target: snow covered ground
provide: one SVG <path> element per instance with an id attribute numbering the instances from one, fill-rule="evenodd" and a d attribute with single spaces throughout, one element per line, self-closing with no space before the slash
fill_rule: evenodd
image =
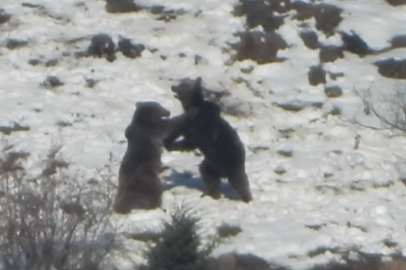
<path id="1" fill-rule="evenodd" d="M 238 131 L 247 149 L 247 170 L 254 199 L 249 205 L 232 199 L 232 193 L 225 180 L 223 186 L 226 196 L 217 201 L 200 195 L 203 189 L 197 167 L 202 158 L 192 153 L 163 153 L 163 163 L 171 168 L 162 174 L 167 189 L 164 194 L 164 209 L 183 202 L 191 206 L 201 216 L 206 233 L 213 233 L 216 227 L 224 223 L 240 225 L 243 232 L 221 244 L 215 251 L 216 255 L 231 251 L 255 254 L 269 261 L 301 270 L 337 257 L 336 249 L 359 249 L 366 252 L 389 254 L 400 250 L 406 256 L 406 187 L 399 179 L 406 171 L 403 167 L 406 150 L 406 137 L 380 127 L 380 122 L 371 115 L 365 115 L 362 100 L 353 91 L 369 89 L 375 95 L 386 95 L 403 87 L 402 81 L 382 77 L 373 62 L 390 57 L 401 59 L 405 54 L 405 48 L 360 57 L 346 51 L 343 58 L 323 65 L 328 72 L 345 74 L 335 80 L 328 75 L 326 85 L 337 85 L 343 89 L 342 97 L 327 98 L 323 83 L 313 87 L 308 81 L 308 68 L 319 63 L 318 50 L 309 50 L 298 35 L 303 23 L 288 16 L 277 31 L 290 46 L 277 54 L 287 59 L 283 62 L 259 65 L 252 61 L 231 62 L 229 43 L 239 40 L 232 34 L 244 30 L 244 18 L 232 16 L 235 0 L 142 1 L 138 3 L 150 6 L 158 4 L 170 9 L 186 11 L 167 23 L 147 11 L 123 14 L 111 14 L 104 11 L 105 2 L 93 0 L 27 0 L 23 3 L 39 4 L 43 8 L 23 6 L 21 1 L 1 0 L 0 7 L 13 16 L 0 27 L 0 126 L 13 126 L 14 121 L 30 130 L 0 135 L 3 141 L 13 145 L 13 151 L 23 150 L 31 154 L 26 169 L 33 174 L 39 173 L 38 165 L 53 145 L 63 145 L 60 154 L 70 164 L 69 171 L 98 179 L 96 173 L 106 166 L 111 169 L 112 181 L 116 184 L 118 167 L 126 147 L 124 130 L 132 117 L 135 101 L 152 100 L 158 101 L 175 115 L 183 111 L 169 88 L 181 78 L 202 76 L 205 87 L 214 91 L 229 91 L 226 102 L 245 105 L 247 117 L 237 117 L 227 114 L 223 115 Z M 393 36 L 406 34 L 406 6 L 393 7 L 382 0 L 359 0 L 355 1 L 325 0 L 343 9 L 343 20 L 337 30 L 356 32 L 375 51 L 387 48 Z M 73 53 L 86 49 L 90 41 L 86 38 L 77 42 L 67 41 L 99 33 L 110 34 L 116 43 L 121 35 L 145 46 L 140 58 L 130 59 L 118 52 L 116 60 L 111 63 L 102 58 L 76 58 Z M 126 232 L 157 228 L 166 214 L 163 210 L 151 211 L 134 211 L 127 216 L 112 215 Z M 65 85 L 55 88 L 47 88 L 40 85 L 50 75 L 58 76 Z M 27 40 L 29 45 L 12 50 L 5 47 L 7 39 Z M 318 31 L 319 40 L 325 44 L 340 44 L 341 40 L 335 35 L 329 37 Z M 286 110 L 277 105 L 286 103 L 305 104 L 303 109 L 295 112 Z M 98 83 L 92 88 L 86 87 L 86 79 L 94 79 Z M 309 19 L 306 26 L 315 29 L 315 19 Z M 330 114 L 332 108 L 340 108 L 341 114 Z M 44 65 L 47 61 L 57 59 L 56 65 Z M 280 150 L 291 152 L 292 156 L 280 154 Z M 37 65 L 29 64 L 32 59 L 40 60 Z M 202 60 L 195 64 L 197 54 Z M 327 251 L 317 253 L 321 246 Z"/>

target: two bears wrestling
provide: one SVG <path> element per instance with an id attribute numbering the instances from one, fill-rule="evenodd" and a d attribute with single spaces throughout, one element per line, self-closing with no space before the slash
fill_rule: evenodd
<path id="1" fill-rule="evenodd" d="M 114 204 L 114 210 L 119 213 L 128 213 L 133 209 L 152 209 L 161 207 L 163 190 L 159 175 L 161 168 L 161 156 L 164 146 L 167 151 L 191 151 L 198 148 L 205 158 L 198 167 L 206 189 L 205 194 L 215 199 L 220 198 L 220 190 L 221 178 L 227 178 L 230 184 L 242 201 L 247 202 L 251 201 L 252 197 L 247 176 L 245 170 L 245 149 L 237 133 L 221 115 L 221 111 L 218 105 L 210 101 L 205 100 L 202 93 L 202 81 L 200 77 L 195 80 L 187 79 L 182 80 L 179 85 L 171 86 L 172 90 L 184 109 L 184 113 L 172 118 L 168 118 L 171 113 L 156 102 L 137 102 L 132 121 L 125 131 L 127 142 L 127 149 L 120 166 L 119 173 L 119 182 L 118 189 Z M 179 136 L 184 138 L 178 140 Z"/>

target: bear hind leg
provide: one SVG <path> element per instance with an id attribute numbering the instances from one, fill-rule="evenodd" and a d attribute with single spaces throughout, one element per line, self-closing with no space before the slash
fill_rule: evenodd
<path id="1" fill-rule="evenodd" d="M 240 197 L 242 201 L 247 202 L 251 201 L 252 199 L 252 195 L 250 189 L 248 178 L 245 172 L 241 171 L 237 171 L 230 174 L 228 179 L 230 184 L 235 191 Z"/>
<path id="2" fill-rule="evenodd" d="M 212 168 L 210 166 L 206 161 L 204 161 L 200 164 L 199 169 L 201 176 L 206 188 L 206 193 L 203 195 L 208 195 L 215 199 L 219 199 L 220 197 L 220 192 L 221 178 L 219 173 L 218 173 Z"/>

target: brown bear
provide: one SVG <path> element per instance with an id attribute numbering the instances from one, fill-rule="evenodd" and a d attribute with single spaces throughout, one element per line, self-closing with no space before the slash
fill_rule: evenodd
<path id="1" fill-rule="evenodd" d="M 216 199 L 220 197 L 220 182 L 222 177 L 228 178 L 229 183 L 244 202 L 252 201 L 252 197 L 247 176 L 245 170 L 245 148 L 237 133 L 226 120 L 221 117 L 221 111 L 218 105 L 213 102 L 205 100 L 202 93 L 201 79 L 200 77 L 195 80 L 185 79 L 181 81 L 179 85 L 172 86 L 172 90 L 175 94 L 177 99 L 181 102 L 185 112 L 198 108 L 198 113 L 180 132 L 171 136 L 164 140 L 165 148 L 170 151 L 189 151 L 198 148 L 205 157 L 199 168 L 202 179 L 206 187 L 207 194 Z M 180 136 L 184 136 L 183 140 L 174 141 Z"/>
<path id="2" fill-rule="evenodd" d="M 160 207 L 162 203 L 162 188 L 159 174 L 161 170 L 161 156 L 163 149 L 163 140 L 172 134 L 178 132 L 186 125 L 188 121 L 196 115 L 197 111 L 196 109 L 184 114 L 171 118 L 164 118 L 170 116 L 170 112 L 158 103 L 150 100 L 145 102 L 137 102 L 135 111 L 131 122 L 125 131 L 125 136 L 127 140 L 127 149 L 120 166 L 119 171 L 119 184 L 113 207 L 116 212 L 124 214 L 129 212 L 133 209 L 152 209 Z"/>

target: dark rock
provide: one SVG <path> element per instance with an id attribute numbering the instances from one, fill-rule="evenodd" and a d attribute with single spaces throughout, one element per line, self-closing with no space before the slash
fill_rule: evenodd
<path id="1" fill-rule="evenodd" d="M 165 9 L 165 7 L 160 5 L 155 5 L 157 6 L 153 6 L 150 8 L 150 12 L 155 15 L 158 15 L 163 13 Z"/>
<path id="2" fill-rule="evenodd" d="M 36 4 L 25 2 L 23 2 L 22 5 L 23 7 L 34 8 L 39 8 L 44 7 L 40 4 Z"/>
<path id="3" fill-rule="evenodd" d="M 126 57 L 134 59 L 135 58 L 140 56 L 142 52 L 145 48 L 145 46 L 141 44 L 135 44 L 129 39 L 125 38 L 121 38 L 119 42 L 118 43 L 118 50 L 122 52 Z"/>
<path id="4" fill-rule="evenodd" d="M 281 165 L 279 165 L 275 168 L 274 172 L 277 174 L 281 175 L 286 173 L 287 172 L 285 168 Z"/>
<path id="5" fill-rule="evenodd" d="M 35 66 L 41 63 L 40 60 L 36 59 L 30 59 L 28 62 L 30 65 Z"/>
<path id="6" fill-rule="evenodd" d="M 92 88 L 99 82 L 94 79 L 89 78 L 85 78 L 86 85 L 88 88 Z"/>
<path id="7" fill-rule="evenodd" d="M 332 46 L 321 46 L 319 54 L 319 58 L 322 63 L 329 62 L 333 62 L 339 58 L 343 58 L 344 56 L 342 47 Z"/>
<path id="8" fill-rule="evenodd" d="M 293 152 L 292 149 L 286 149 L 285 148 L 278 150 L 278 152 L 277 153 L 282 156 L 287 157 L 291 157 L 293 156 Z"/>
<path id="9" fill-rule="evenodd" d="M 109 35 L 105 34 L 98 34 L 94 36 L 93 36 L 91 40 L 91 43 L 88 48 L 87 52 L 87 56 L 93 56 L 106 58 L 109 62 L 113 62 L 116 59 L 115 54 L 116 46 L 112 39 Z"/>
<path id="10" fill-rule="evenodd" d="M 10 20 L 11 16 L 10 14 L 7 14 L 5 10 L 0 8 L 0 25 L 4 23 L 5 23 Z"/>
<path id="11" fill-rule="evenodd" d="M 282 103 L 277 103 L 277 107 L 278 106 L 285 110 L 293 112 L 298 112 L 302 110 L 306 107 L 306 104 L 304 102 L 297 100 L 293 100 L 295 101 L 291 101 Z"/>
<path id="12" fill-rule="evenodd" d="M 24 40 L 14 39 L 8 39 L 6 42 L 6 47 L 11 50 L 23 47 L 27 45 L 28 45 L 28 41 Z"/>
<path id="13" fill-rule="evenodd" d="M 11 127 L 7 126 L 0 126 L 0 132 L 6 134 L 4 135 L 9 135 L 13 132 L 28 131 L 30 130 L 30 127 L 26 126 L 23 126 L 17 123 L 13 123 L 15 124 Z"/>
<path id="14" fill-rule="evenodd" d="M 301 37 L 306 47 L 307 47 L 310 49 L 315 49 L 319 48 L 319 45 L 317 33 L 313 31 L 307 30 L 308 31 L 303 31 L 300 33 L 300 37 Z"/>
<path id="15" fill-rule="evenodd" d="M 406 35 L 398 35 L 400 36 L 395 36 L 391 41 L 392 48 L 397 48 L 406 47 Z"/>
<path id="16" fill-rule="evenodd" d="M 387 3 L 393 6 L 405 5 L 406 4 L 406 0 L 386 0 Z"/>
<path id="17" fill-rule="evenodd" d="M 142 9 L 141 8 L 141 7 L 136 4 L 131 0 L 106 0 L 106 3 L 105 10 L 110 13 L 121 13 L 136 12 Z"/>
<path id="18" fill-rule="evenodd" d="M 373 63 L 378 67 L 378 71 L 382 76 L 390 78 L 399 79 L 406 79 L 406 59 L 398 60 L 393 59 L 393 58 L 383 60 Z"/>
<path id="19" fill-rule="evenodd" d="M 326 82 L 326 73 L 322 67 L 322 66 L 318 65 L 320 66 L 314 66 L 310 67 L 308 74 L 308 76 L 309 84 L 315 86 L 319 84 L 325 84 Z"/>
<path id="20" fill-rule="evenodd" d="M 331 98 L 336 98 L 342 96 L 343 93 L 341 88 L 338 86 L 326 86 L 324 90 L 326 95 L 327 96 Z"/>
<path id="21" fill-rule="evenodd" d="M 349 34 L 342 32 L 341 35 L 344 44 L 344 48 L 345 50 L 353 53 L 358 55 L 362 57 L 372 52 L 372 51 L 369 47 L 366 42 L 361 39 L 356 33 Z"/>
<path id="22" fill-rule="evenodd" d="M 64 83 L 60 81 L 60 79 L 58 77 L 54 76 L 47 76 L 46 80 L 41 84 L 43 86 L 49 88 L 53 88 L 58 87 L 64 85 Z"/>
<path id="23" fill-rule="evenodd" d="M 287 43 L 283 39 L 279 34 L 273 33 L 265 33 L 257 31 L 251 32 L 244 32 L 239 34 L 240 38 L 240 43 L 233 45 L 237 52 L 237 60 L 242 61 L 247 59 L 251 59 L 259 64 L 262 64 L 281 61 L 282 59 L 278 58 L 277 55 L 278 50 L 284 49 L 288 47 Z"/>
<path id="24" fill-rule="evenodd" d="M 46 60 L 45 66 L 47 67 L 56 66 L 58 64 L 58 60 L 56 59 L 51 59 L 47 61 Z"/>

